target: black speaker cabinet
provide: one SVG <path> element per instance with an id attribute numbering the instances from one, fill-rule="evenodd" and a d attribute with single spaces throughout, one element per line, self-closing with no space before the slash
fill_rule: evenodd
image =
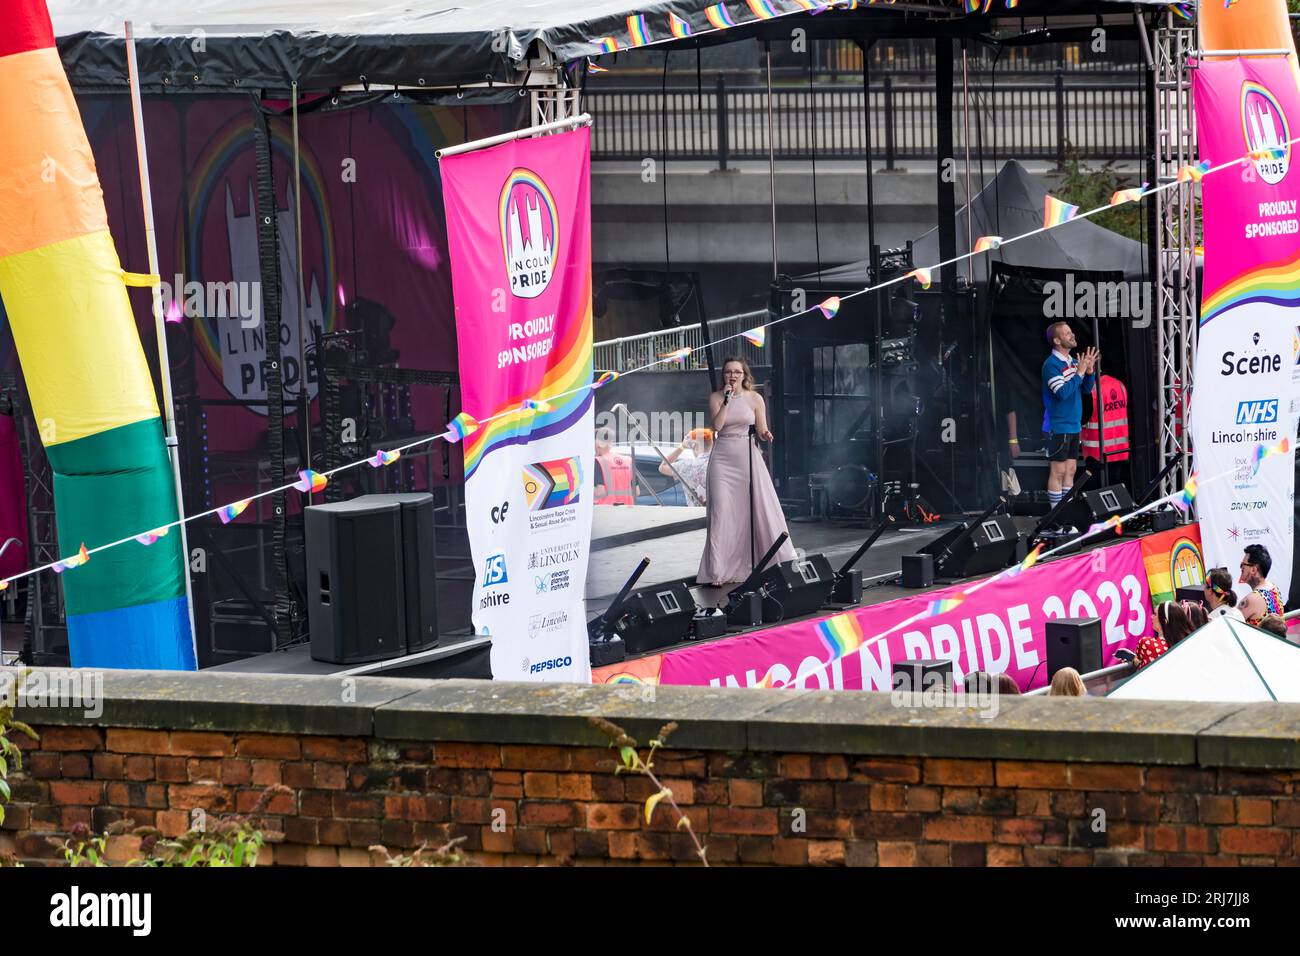
<path id="1" fill-rule="evenodd" d="M 761 595 L 756 591 L 748 591 L 741 594 L 735 594 L 729 595 L 729 601 L 734 605 L 727 615 L 727 621 L 729 625 L 743 627 L 757 626 L 763 622 Z"/>
<path id="2" fill-rule="evenodd" d="M 953 661 L 946 659 L 941 660 L 925 659 L 893 662 L 891 669 L 892 690 L 904 692 L 923 692 L 934 688 L 953 689 L 954 676 Z"/>
<path id="3" fill-rule="evenodd" d="M 681 581 L 636 590 L 626 598 L 615 624 L 615 629 L 622 638 L 628 653 L 643 653 L 686 640 L 696 609 L 696 605 L 687 586 Z"/>
<path id="4" fill-rule="evenodd" d="M 1105 486 L 1099 489 L 1084 491 L 1059 514 L 1057 521 L 1062 526 L 1073 526 L 1081 532 L 1086 531 L 1091 525 L 1102 522 L 1114 515 L 1128 514 L 1136 507 L 1125 485 L 1119 484 Z"/>
<path id="5" fill-rule="evenodd" d="M 355 500 L 307 507 L 304 512 L 308 606 L 312 658 L 342 665 L 398 657 L 407 651 L 402 513 L 397 502 Z"/>
<path id="6" fill-rule="evenodd" d="M 935 578 L 934 561 L 934 555 L 926 553 L 903 555 L 901 559 L 901 585 L 905 588 L 918 589 L 932 586 Z"/>
<path id="7" fill-rule="evenodd" d="M 400 507 L 402 524 L 403 576 L 406 597 L 406 654 L 415 653 L 436 647 L 439 642 L 437 599 L 435 519 L 433 495 L 427 493 L 396 493 L 362 496 L 354 500 L 357 504 L 392 502 Z"/>
<path id="8" fill-rule="evenodd" d="M 951 530 L 921 549 L 921 553 L 934 555 L 935 577 L 957 579 L 996 571 L 1011 565 L 1015 556 L 1019 539 L 1019 532 L 1013 519 L 1006 515 L 996 515 L 979 522 L 964 538 L 968 524 Z"/>
<path id="9" fill-rule="evenodd" d="M 623 662 L 626 657 L 626 648 L 622 639 L 618 635 L 614 635 L 605 640 L 589 642 L 589 650 L 590 666 L 596 667 Z"/>
<path id="10" fill-rule="evenodd" d="M 834 586 L 834 572 L 827 558 L 822 554 L 814 554 L 801 561 L 797 559 L 779 564 L 765 571 L 760 580 L 760 591 L 763 595 L 762 618 L 764 623 L 793 619 L 816 611 L 826 603 Z"/>
<path id="11" fill-rule="evenodd" d="M 1047 621 L 1046 628 L 1048 680 L 1061 668 L 1072 667 L 1082 675 L 1100 670 L 1102 666 L 1102 644 L 1100 620 L 1096 618 L 1064 618 Z"/>
<path id="12" fill-rule="evenodd" d="M 863 590 L 863 576 L 860 569 L 851 569 L 836 580 L 831 595 L 833 601 L 841 604 L 854 605 L 861 602 Z"/>

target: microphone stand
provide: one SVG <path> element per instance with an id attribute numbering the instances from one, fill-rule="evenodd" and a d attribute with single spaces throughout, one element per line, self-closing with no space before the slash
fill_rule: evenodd
<path id="1" fill-rule="evenodd" d="M 756 437 L 756 424 L 751 424 L 748 431 L 747 448 L 747 455 L 749 463 L 750 526 L 751 562 L 751 576 L 756 568 L 756 558 L 755 527 L 756 521 L 754 491 L 753 462 L 754 449 L 754 441 Z"/>

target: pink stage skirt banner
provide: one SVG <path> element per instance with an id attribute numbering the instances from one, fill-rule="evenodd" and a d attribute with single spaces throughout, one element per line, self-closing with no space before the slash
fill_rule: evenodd
<path id="1" fill-rule="evenodd" d="M 593 464 L 591 243 L 589 158 L 590 129 L 520 140 L 441 159 L 458 342 L 462 410 L 482 425 L 468 425 L 462 442 L 466 480 L 466 521 L 476 572 L 472 616 L 476 633 L 492 635 L 491 670 L 498 680 L 586 682 L 590 680 L 584 593 L 591 535 L 591 473 Z"/>
<path id="2" fill-rule="evenodd" d="M 693 648 L 663 654 L 659 678 L 660 684 L 741 687 L 758 685 L 772 667 L 774 687 L 890 691 L 892 662 L 911 659 L 951 659 L 958 684 L 970 670 L 1010 674 L 1023 691 L 1047 684 L 1045 625 L 1051 619 L 1093 617 L 1101 619 L 1103 639 L 1103 667 L 1115 663 L 1114 651 L 1133 647 L 1151 631 L 1150 592 L 1139 541 L 1134 540 L 1042 565 L 983 587 L 950 612 L 920 620 L 873 643 L 872 637 L 925 610 L 931 602 L 959 594 L 969 583 L 849 611 L 857 618 L 865 639 L 863 646 L 824 668 L 830 654 L 818 630 L 823 619 L 803 621 Z"/>

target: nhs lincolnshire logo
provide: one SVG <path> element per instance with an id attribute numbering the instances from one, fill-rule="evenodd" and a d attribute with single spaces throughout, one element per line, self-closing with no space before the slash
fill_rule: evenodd
<path id="1" fill-rule="evenodd" d="M 504 552 L 498 551 L 488 556 L 485 562 L 483 578 L 483 586 L 485 587 L 508 583 L 508 577 Z"/>
<path id="2" fill-rule="evenodd" d="M 1248 150 L 1252 153 L 1258 175 L 1267 183 L 1276 184 L 1284 178 L 1288 170 L 1291 153 L 1289 124 L 1275 96 L 1258 82 L 1248 81 L 1243 84 L 1241 104 L 1243 130 Z"/>
<path id="3" fill-rule="evenodd" d="M 506 180 L 499 198 L 499 217 L 502 246 L 512 295 L 522 298 L 536 298 L 545 291 L 554 274 L 559 242 L 559 226 L 554 199 L 545 183 L 537 173 L 525 168 L 515 168 Z"/>
<path id="4" fill-rule="evenodd" d="M 1243 401 L 1238 404 L 1236 419 L 1236 425 L 1250 425 L 1277 422 L 1279 399 L 1259 400 Z"/>

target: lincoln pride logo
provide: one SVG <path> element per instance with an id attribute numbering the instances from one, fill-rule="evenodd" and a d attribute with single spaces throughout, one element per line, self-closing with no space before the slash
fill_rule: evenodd
<path id="1" fill-rule="evenodd" d="M 1203 584 L 1204 578 L 1203 561 L 1197 544 L 1188 538 L 1179 538 L 1170 550 L 1170 569 L 1171 591 L 1181 587 L 1191 587 Z"/>
<path id="2" fill-rule="evenodd" d="M 554 200 L 547 186 L 538 174 L 526 168 L 516 168 L 508 175 L 501 192 L 499 202 L 499 220 L 502 246 L 512 295 L 522 298 L 536 298 L 545 291 L 554 274 L 559 243 L 559 223 Z"/>
<path id="3" fill-rule="evenodd" d="M 523 487 L 530 511 L 535 512 L 578 503 L 582 481 L 582 468 L 580 458 L 574 457 L 530 464 L 523 469 Z"/>
<path id="4" fill-rule="evenodd" d="M 1242 85 L 1241 98 L 1241 108 L 1244 138 L 1249 152 L 1261 150 L 1280 150 L 1280 155 L 1254 159 L 1256 169 L 1261 179 L 1270 184 L 1276 184 L 1284 178 L 1288 170 L 1291 153 L 1289 124 L 1275 96 L 1265 87 L 1255 81 L 1247 81 Z"/>

